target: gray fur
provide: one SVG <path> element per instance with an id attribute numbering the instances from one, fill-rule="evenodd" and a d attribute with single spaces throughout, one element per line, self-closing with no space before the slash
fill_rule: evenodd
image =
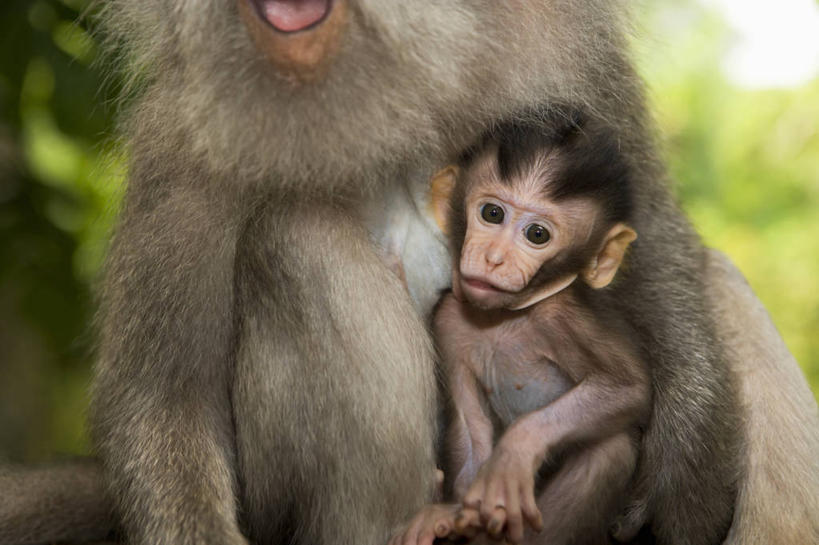
<path id="1" fill-rule="evenodd" d="M 768 314 L 741 274 L 724 255 L 711 250 L 707 258 L 708 295 L 717 327 L 717 331 L 738 381 L 742 403 L 744 437 L 741 484 L 732 526 L 724 545 L 819 543 L 819 407 L 793 356 L 789 353 Z"/>
<path id="2" fill-rule="evenodd" d="M 108 536 L 114 526 L 112 505 L 104 487 L 101 468 L 97 460 L 68 460 L 55 467 L 30 467 L 4 466 L 0 468 L 0 545 L 32 545 L 58 541 L 75 541 L 80 542 L 102 540 Z"/>
<path id="3" fill-rule="evenodd" d="M 700 244 L 671 200 L 653 146 L 639 82 L 625 55 L 621 7 L 613 2 L 534 2 L 511 5 L 500 2 L 351 2 L 351 20 L 340 52 L 322 81 L 298 87 L 280 77 L 253 48 L 230 0 L 114 2 L 105 5 L 112 35 L 122 37 L 143 89 L 129 120 L 132 160 L 131 184 L 112 253 L 103 308 L 103 347 L 95 389 L 93 424 L 127 527 L 138 542 L 173 541 L 195 543 L 212 534 L 239 543 L 236 501 L 251 535 L 267 538 L 287 532 L 319 543 L 331 530 L 371 543 L 387 536 L 395 518 L 357 507 L 372 502 L 376 508 L 389 487 L 406 493 L 390 507 L 409 515 L 425 498 L 424 473 L 432 477 L 431 361 L 422 349 L 425 333 L 396 286 L 377 288 L 385 270 L 365 265 L 367 238 L 345 201 L 374 202 L 427 175 L 469 143 L 486 124 L 533 104 L 570 101 L 606 118 L 625 135 L 621 146 L 638 168 L 635 263 L 621 287 L 627 301 L 641 301 L 632 313 L 656 362 L 656 388 L 661 392 L 645 442 L 646 488 L 657 534 L 676 543 L 712 543 L 726 533 L 732 512 L 739 423 L 736 398 L 704 310 Z M 366 424 L 381 413 L 382 400 L 407 417 L 368 432 Z M 428 379 L 397 380 L 410 368 Z M 372 475 L 396 480 L 373 489 Z M 338 430 L 363 433 L 351 444 Z M 394 476 L 396 459 L 413 461 Z"/>
<path id="4" fill-rule="evenodd" d="M 350 0 L 350 21 L 341 49 L 323 80 L 297 87 L 276 74 L 248 39 L 232 0 L 109 0 L 103 4 L 111 48 L 121 52 L 134 98 L 123 127 L 131 158 L 130 182 L 108 263 L 100 320 L 101 343 L 91 420 L 116 506 L 131 543 L 214 543 L 279 542 L 376 544 L 385 541 L 395 525 L 431 497 L 433 488 L 434 396 L 432 359 L 425 327 L 399 283 L 378 260 L 372 241 L 394 241 L 392 220 L 374 221 L 361 212 L 387 207 L 391 194 L 419 195 L 419 185 L 494 121 L 536 104 L 571 103 L 604 118 L 623 134 L 622 149 L 636 169 L 636 242 L 631 265 L 617 289 L 653 359 L 656 406 L 644 443 L 637 499 L 647 498 L 653 528 L 664 544 L 711 544 L 726 536 L 736 497 L 736 477 L 744 483 L 732 536 L 776 535 L 774 521 L 760 517 L 769 501 L 790 505 L 794 480 L 814 469 L 803 454 L 777 494 L 760 484 L 773 470 L 762 457 L 771 444 L 758 410 L 739 414 L 754 397 L 739 399 L 705 296 L 705 253 L 670 196 L 663 167 L 658 160 L 639 82 L 625 51 L 626 3 L 610 0 L 498 1 Z M 783 447 L 817 437 L 802 422 L 815 422 L 815 404 L 800 400 L 803 410 L 780 410 L 793 429 L 777 436 Z M 423 285 L 423 252 L 412 247 L 407 278 L 423 307 L 433 298 Z M 810 536 L 817 515 L 792 509 L 790 536 Z M 396 239 L 431 244 L 436 279 L 447 269 L 446 254 L 428 234 Z M 763 388 L 743 373 L 742 396 Z"/>

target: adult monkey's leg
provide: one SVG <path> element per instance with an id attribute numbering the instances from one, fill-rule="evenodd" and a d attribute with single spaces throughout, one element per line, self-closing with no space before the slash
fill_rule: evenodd
<path id="1" fill-rule="evenodd" d="M 301 205 L 278 197 L 272 199 L 243 235 L 236 261 L 240 319 L 239 351 L 233 395 L 244 512 L 250 538 L 261 543 L 295 540 L 300 543 L 385 543 L 395 526 L 431 499 L 434 486 L 434 414 L 435 384 L 428 335 L 399 279 L 382 264 L 361 224 L 344 209 L 328 204 Z"/>
<path id="2" fill-rule="evenodd" d="M 143 153 L 144 140 L 137 137 L 128 190 L 107 267 L 107 281 L 102 304 L 100 356 L 96 371 L 91 417 L 94 438 L 109 478 L 109 487 L 130 544 L 176 543 L 180 545 L 206 543 L 245 545 L 236 520 L 236 473 L 229 387 L 232 375 L 232 339 L 234 335 L 233 267 L 242 198 L 239 190 L 226 199 L 216 180 L 201 173 L 193 161 L 184 163 L 177 157 Z M 149 145 L 153 137 L 149 130 L 146 136 Z"/>
<path id="3" fill-rule="evenodd" d="M 709 295 L 714 307 L 720 337 L 726 348 L 731 367 L 737 377 L 743 409 L 746 440 L 742 461 L 739 496 L 736 504 L 733 524 L 725 544 L 732 545 L 755 543 L 778 544 L 819 543 L 819 416 L 816 402 L 797 363 L 788 351 L 761 303 L 754 295 L 742 275 L 721 253 L 711 251 L 708 260 Z"/>

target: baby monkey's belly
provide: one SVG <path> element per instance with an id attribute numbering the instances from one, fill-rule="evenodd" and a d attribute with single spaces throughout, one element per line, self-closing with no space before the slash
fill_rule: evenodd
<path id="1" fill-rule="evenodd" d="M 487 363 L 481 378 L 491 408 L 504 428 L 508 426 L 520 416 L 542 408 L 559 397 L 573 386 L 573 382 L 552 360 L 542 357 L 534 361 L 512 361 L 500 354 Z"/>

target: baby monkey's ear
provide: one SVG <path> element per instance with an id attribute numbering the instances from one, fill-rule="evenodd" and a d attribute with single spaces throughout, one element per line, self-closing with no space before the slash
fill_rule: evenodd
<path id="1" fill-rule="evenodd" d="M 637 238 L 636 232 L 626 224 L 618 223 L 609 230 L 604 239 L 601 249 L 588 266 L 582 272 L 582 277 L 588 285 L 596 289 L 605 287 L 612 281 L 623 259 L 628 246 Z"/>
<path id="2" fill-rule="evenodd" d="M 449 235 L 449 227 L 448 223 L 449 215 L 450 199 L 458 174 L 458 167 L 453 165 L 449 165 L 433 175 L 430 181 L 429 206 L 435 220 L 441 230 L 445 235 Z"/>

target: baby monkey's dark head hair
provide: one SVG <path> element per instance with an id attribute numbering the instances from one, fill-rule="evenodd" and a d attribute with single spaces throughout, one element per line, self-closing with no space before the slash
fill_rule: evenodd
<path id="1" fill-rule="evenodd" d="M 464 169 L 476 158 L 493 148 L 497 149 L 497 167 L 500 180 L 511 184 L 534 173 L 543 178 L 545 196 L 555 201 L 573 197 L 590 198 L 600 205 L 604 219 L 611 223 L 629 221 L 632 209 L 629 168 L 619 148 L 619 140 L 614 130 L 595 120 L 590 119 L 577 109 L 551 107 L 547 110 L 528 112 L 512 120 L 501 122 L 485 134 L 483 138 L 460 157 L 459 166 Z"/>
<path id="2" fill-rule="evenodd" d="M 479 308 L 523 309 L 571 285 L 578 278 L 593 289 L 604 288 L 612 282 L 636 233 L 628 224 L 632 210 L 628 164 L 620 149 L 615 130 L 575 109 L 552 109 L 542 112 L 529 112 L 498 124 L 460 158 L 457 168 L 448 166 L 431 179 L 431 199 L 434 213 L 448 236 L 456 265 L 453 271 L 453 288 Z"/>

